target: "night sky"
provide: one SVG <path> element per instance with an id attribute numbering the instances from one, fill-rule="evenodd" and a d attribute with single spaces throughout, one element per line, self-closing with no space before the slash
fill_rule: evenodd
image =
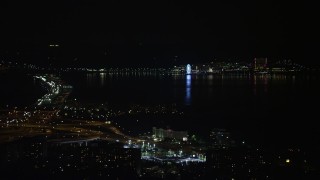
<path id="1" fill-rule="evenodd" d="M 216 59 L 230 59 L 242 61 L 250 61 L 255 57 L 267 57 L 273 59 L 286 59 L 291 58 L 297 62 L 309 65 L 319 65 L 317 51 L 318 18 L 317 5 L 304 1 L 297 3 L 293 1 L 279 3 L 278 1 L 214 1 L 205 3 L 196 1 L 189 2 L 181 1 L 134 1 L 130 3 L 117 1 L 94 1 L 90 0 L 42 1 L 34 2 L 26 1 L 6 0 L 0 2 L 1 27 L 0 34 L 1 54 L 5 55 L 18 53 L 20 59 L 36 63 L 47 63 L 73 65 L 108 65 L 113 66 L 154 65 L 159 66 L 183 63 L 191 63 L 206 62 Z M 48 44 L 60 44 L 58 55 L 55 60 L 47 60 L 48 54 L 52 51 L 48 48 Z"/>

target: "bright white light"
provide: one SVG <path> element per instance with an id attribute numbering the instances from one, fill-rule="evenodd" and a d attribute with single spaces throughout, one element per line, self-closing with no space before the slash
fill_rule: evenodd
<path id="1" fill-rule="evenodd" d="M 189 64 L 187 64 L 186 69 L 186 74 L 191 74 L 191 65 Z"/>

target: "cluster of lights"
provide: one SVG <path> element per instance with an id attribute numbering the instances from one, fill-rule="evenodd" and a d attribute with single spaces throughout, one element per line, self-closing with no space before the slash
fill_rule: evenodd
<path id="1" fill-rule="evenodd" d="M 48 93 L 44 95 L 44 96 L 39 99 L 37 105 L 40 106 L 43 104 L 50 104 L 52 103 L 52 99 L 58 95 L 61 91 L 61 84 L 58 84 L 53 81 L 47 81 L 47 78 L 44 76 L 33 76 L 38 79 L 39 79 L 45 83 L 49 88 Z"/>

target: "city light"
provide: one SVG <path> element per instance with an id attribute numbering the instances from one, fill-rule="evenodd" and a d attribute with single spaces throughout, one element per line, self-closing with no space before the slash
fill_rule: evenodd
<path id="1" fill-rule="evenodd" d="M 187 64 L 186 69 L 186 73 L 187 75 L 191 74 L 191 65 L 189 64 Z"/>

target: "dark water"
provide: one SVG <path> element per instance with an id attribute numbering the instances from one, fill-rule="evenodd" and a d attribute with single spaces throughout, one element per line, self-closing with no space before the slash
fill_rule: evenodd
<path id="1" fill-rule="evenodd" d="M 319 76 L 303 75 L 260 75 L 256 76 L 240 74 L 229 75 L 169 76 L 161 76 L 137 74 L 133 76 L 127 76 L 123 75 L 111 76 L 104 73 L 79 73 L 75 74 L 65 74 L 61 77 L 74 87 L 70 98 L 76 98 L 79 102 L 92 103 L 108 103 L 112 105 L 145 104 L 143 105 L 169 104 L 176 103 L 178 107 L 184 110 L 189 115 L 181 119 L 168 119 L 164 122 L 173 128 L 206 134 L 211 128 L 225 128 L 231 131 L 235 138 L 244 139 L 253 143 L 271 146 L 293 146 L 320 147 L 320 132 L 318 124 L 319 116 L 320 88 L 319 84 L 320 80 Z M 36 91 L 33 83 L 27 76 L 25 80 L 15 77 L 1 76 L 1 87 L 11 84 L 11 88 L 1 88 L 1 102 L 4 97 L 6 103 L 20 103 L 21 98 L 25 102 L 33 102 Z M 17 83 L 11 83 L 14 78 Z M 18 83 L 22 81 L 22 88 Z"/>
<path id="2" fill-rule="evenodd" d="M 319 117 L 320 88 L 319 84 L 320 80 L 318 76 L 302 75 L 241 75 L 237 74 L 233 75 L 173 76 L 143 76 L 141 73 L 134 76 L 112 76 L 102 73 L 67 75 L 64 78 L 75 87 L 72 97 L 84 102 L 94 102 L 116 104 L 166 104 L 175 103 L 189 114 L 183 119 L 173 121 L 168 119 L 166 123 L 177 129 L 184 129 L 197 132 L 207 132 L 211 129 L 217 127 L 230 129 L 235 135 L 243 138 L 247 138 L 258 144 L 264 144 L 292 146 L 300 145 L 313 146 L 319 146 L 319 128 L 317 124 L 320 118 Z"/>
<path id="3" fill-rule="evenodd" d="M 10 107 L 15 106 L 22 107 L 30 105 L 35 103 L 45 92 L 40 86 L 40 84 L 36 81 L 35 80 L 32 75 L 28 75 L 19 73 L 0 73 L 0 105 L 1 107 L 9 105 Z"/>

